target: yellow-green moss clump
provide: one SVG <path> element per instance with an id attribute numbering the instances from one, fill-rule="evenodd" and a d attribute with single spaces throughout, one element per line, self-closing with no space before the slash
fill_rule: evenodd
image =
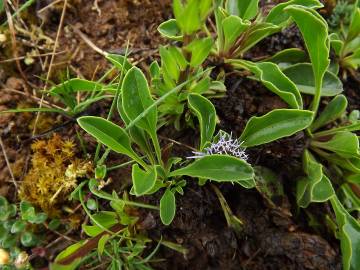
<path id="1" fill-rule="evenodd" d="M 25 200 L 40 208 L 45 212 L 52 216 L 59 214 L 62 204 L 67 200 L 69 193 L 75 189 L 77 185 L 77 179 L 85 177 L 92 171 L 92 164 L 88 161 L 81 160 L 75 157 L 75 143 L 70 140 L 64 140 L 56 134 L 48 140 L 38 140 L 31 145 L 33 152 L 31 163 L 31 169 L 25 177 L 21 185 L 20 192 L 21 199 Z"/>

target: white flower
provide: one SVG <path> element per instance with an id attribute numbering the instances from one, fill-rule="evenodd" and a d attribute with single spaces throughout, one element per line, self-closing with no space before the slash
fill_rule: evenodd
<path id="1" fill-rule="evenodd" d="M 192 152 L 196 155 L 187 158 L 200 158 L 209 155 L 220 154 L 233 156 L 243 160 L 247 161 L 248 157 L 245 151 L 245 148 L 241 147 L 241 146 L 243 142 L 240 142 L 237 138 L 233 139 L 231 134 L 229 134 L 223 131 L 219 131 L 218 135 L 216 135 L 214 140 L 211 144 L 211 145 L 205 148 L 203 152 Z"/>

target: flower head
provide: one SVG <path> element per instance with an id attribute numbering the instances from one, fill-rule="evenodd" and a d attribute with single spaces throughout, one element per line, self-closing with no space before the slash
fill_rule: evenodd
<path id="1" fill-rule="evenodd" d="M 219 131 L 219 132 L 215 137 L 213 141 L 208 147 L 204 148 L 203 152 L 192 152 L 196 155 L 188 158 L 200 158 L 204 156 L 217 154 L 233 156 L 246 161 L 248 157 L 245 151 L 245 148 L 241 147 L 242 142 L 241 142 L 236 138 L 232 138 L 232 133 L 229 134 L 223 131 Z"/>

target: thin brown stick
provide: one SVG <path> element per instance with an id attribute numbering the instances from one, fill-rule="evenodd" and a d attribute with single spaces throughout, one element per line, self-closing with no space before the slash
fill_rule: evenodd
<path id="1" fill-rule="evenodd" d="M 0 146 L 1 146 L 5 161 L 9 171 L 12 181 L 12 183 L 13 183 L 16 190 L 15 195 L 16 196 L 18 190 L 18 186 L 13 173 L 11 168 L 9 160 L 6 152 L 5 147 L 2 140 L 1 135 L 0 137 Z"/>
<path id="2" fill-rule="evenodd" d="M 18 94 L 23 95 L 36 102 L 39 103 L 41 99 L 31 94 L 28 94 L 18 90 L 9 88 L 4 88 L 0 89 L 2 90 L 15 93 Z M 61 107 L 54 104 L 47 102 L 49 101 L 43 100 L 43 105 L 44 107 L 53 108 L 64 110 L 65 109 Z"/>
<path id="3" fill-rule="evenodd" d="M 88 46 L 98 53 L 104 56 L 106 56 L 108 53 L 98 47 L 83 33 L 76 27 L 72 26 L 73 29 L 75 33 L 79 35 Z"/>
<path id="4" fill-rule="evenodd" d="M 178 145 L 183 146 L 193 151 L 197 151 L 199 150 L 195 148 L 188 145 L 172 139 L 161 135 L 158 135 L 159 137 L 160 138 L 168 141 Z"/>
<path id="5" fill-rule="evenodd" d="M 0 61 L 0 63 L 6 63 L 15 61 L 20 60 L 22 60 L 26 58 L 26 56 L 18 56 L 20 57 L 8 59 Z M 37 58 L 38 57 L 42 57 L 52 55 L 52 53 L 42 53 L 44 54 L 32 55 L 31 57 Z M 60 51 L 62 52 L 57 52 L 56 55 L 58 55 L 66 53 L 66 51 Z"/>
<path id="6" fill-rule="evenodd" d="M 54 5 L 55 5 L 61 2 L 62 1 L 64 0 L 57 0 L 50 3 L 50 4 L 37 11 L 38 13 L 42 13 L 43 12 L 47 9 L 53 6 Z"/>
<path id="7" fill-rule="evenodd" d="M 4 1 L 5 12 L 6 14 L 10 32 L 11 34 L 12 47 L 14 58 L 18 58 L 18 53 L 16 41 L 15 27 L 14 26 L 13 19 L 8 6 L 8 2 L 6 1 Z M 19 72 L 21 76 L 25 83 L 25 91 L 28 92 L 29 92 L 28 84 L 26 76 L 21 67 L 20 61 L 18 60 L 16 60 L 16 65 Z"/>
<path id="8" fill-rule="evenodd" d="M 53 62 L 54 62 L 56 50 L 58 43 L 60 35 L 64 20 L 66 12 L 67 2 L 67 0 L 64 0 L 64 3 L 61 16 L 59 25 L 55 40 L 54 46 L 53 49 L 53 53 L 52 53 L 48 71 L 46 78 L 45 84 L 43 90 L 39 106 L 39 108 L 41 108 L 44 100 L 45 94 L 46 88 L 47 90 L 48 82 L 49 80 L 51 75 Z M 31 135 L 35 135 L 36 131 L 36 127 L 39 119 L 40 113 L 39 111 L 36 116 L 36 117 L 33 130 Z"/>

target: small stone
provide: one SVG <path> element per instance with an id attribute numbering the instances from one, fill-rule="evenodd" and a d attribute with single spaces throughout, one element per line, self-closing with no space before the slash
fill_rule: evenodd
<path id="1" fill-rule="evenodd" d="M 10 261 L 10 257 L 9 253 L 5 250 L 0 248 L 0 265 L 5 265 L 9 263 Z"/>

